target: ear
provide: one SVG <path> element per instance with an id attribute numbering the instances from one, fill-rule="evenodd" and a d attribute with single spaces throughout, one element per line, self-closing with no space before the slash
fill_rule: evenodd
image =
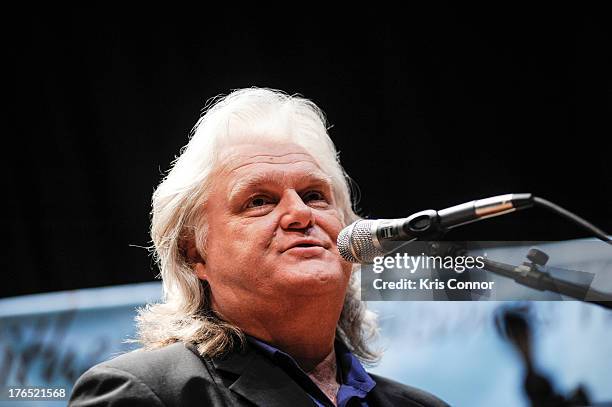
<path id="1" fill-rule="evenodd" d="M 187 248 L 186 252 L 189 263 L 191 264 L 195 273 L 199 279 L 206 281 L 207 279 L 207 268 L 205 260 L 201 256 L 196 246 L 194 238 L 187 243 Z"/>
<path id="2" fill-rule="evenodd" d="M 194 265 L 194 269 L 195 273 L 200 280 L 206 281 L 208 280 L 207 275 L 207 271 L 206 264 L 203 262 L 199 262 Z"/>

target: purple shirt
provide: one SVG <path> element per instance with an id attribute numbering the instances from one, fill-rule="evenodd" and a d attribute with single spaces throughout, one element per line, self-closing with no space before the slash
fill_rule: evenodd
<path id="1" fill-rule="evenodd" d="M 336 397 L 338 407 L 345 407 L 352 399 L 351 406 L 368 407 L 366 397 L 376 384 L 363 367 L 357 358 L 340 341 L 335 340 L 335 350 L 340 381 L 340 386 Z M 254 348 L 260 351 L 288 374 L 309 396 L 317 406 L 322 407 L 334 406 L 328 398 L 299 366 L 290 355 L 266 343 L 248 335 L 247 338 Z"/>

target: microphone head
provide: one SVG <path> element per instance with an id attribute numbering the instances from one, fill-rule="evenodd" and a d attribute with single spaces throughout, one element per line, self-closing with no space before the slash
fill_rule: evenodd
<path id="1" fill-rule="evenodd" d="M 374 244 L 374 235 L 376 232 L 376 221 L 365 219 L 356 221 L 342 230 L 339 234 L 337 240 L 337 245 L 340 255 L 347 261 L 353 263 L 372 263 L 374 258 L 383 254 Z"/>

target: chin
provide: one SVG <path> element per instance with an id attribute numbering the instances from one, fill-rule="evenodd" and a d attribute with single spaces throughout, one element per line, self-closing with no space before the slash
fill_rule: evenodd
<path id="1" fill-rule="evenodd" d="M 322 292 L 345 290 L 351 273 L 347 273 L 339 262 L 327 262 L 319 260 L 307 259 L 287 267 L 281 272 L 285 281 L 290 287 L 290 291 L 299 290 L 305 294 L 314 290 Z"/>

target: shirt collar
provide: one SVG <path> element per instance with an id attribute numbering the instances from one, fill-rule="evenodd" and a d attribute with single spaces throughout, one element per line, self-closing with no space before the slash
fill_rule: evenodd
<path id="1" fill-rule="evenodd" d="M 376 384 L 366 371 L 360 362 L 341 341 L 336 339 L 334 346 L 336 357 L 341 375 L 341 385 L 349 386 L 354 388 L 359 393 L 360 397 L 365 397 L 369 391 L 373 389 Z M 246 335 L 248 341 L 265 355 L 277 363 L 292 365 L 292 367 L 297 369 L 306 375 L 293 358 L 288 354 L 271 345 L 252 336 Z"/>
<path id="2" fill-rule="evenodd" d="M 363 392 L 363 396 L 373 389 L 376 383 L 365 370 L 360 362 L 341 341 L 337 340 L 335 342 L 335 349 L 339 367 L 342 375 L 342 384 L 350 386 Z"/>

